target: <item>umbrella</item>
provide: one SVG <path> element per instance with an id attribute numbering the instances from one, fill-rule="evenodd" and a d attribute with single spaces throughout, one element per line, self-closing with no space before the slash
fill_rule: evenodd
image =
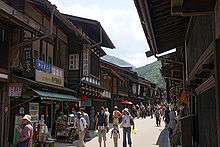
<path id="1" fill-rule="evenodd" d="M 123 104 L 132 105 L 133 103 L 127 100 L 125 100 L 120 103 Z"/>

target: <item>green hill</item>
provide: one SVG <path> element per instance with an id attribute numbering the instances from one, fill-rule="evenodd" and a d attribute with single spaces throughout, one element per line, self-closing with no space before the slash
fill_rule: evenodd
<path id="1" fill-rule="evenodd" d="M 127 62 L 123 60 L 113 56 L 108 55 L 104 55 L 106 56 L 102 57 L 102 59 L 113 64 L 117 65 L 121 67 L 129 67 L 136 68 L 134 66 Z"/>
<path id="2" fill-rule="evenodd" d="M 161 74 L 160 70 L 161 68 L 161 62 L 159 61 L 155 61 L 157 62 L 154 62 L 150 64 L 146 65 L 142 67 L 136 68 L 135 70 L 138 74 L 139 76 L 143 77 L 148 80 L 158 85 L 159 87 L 164 88 L 166 87 L 165 81 Z"/>

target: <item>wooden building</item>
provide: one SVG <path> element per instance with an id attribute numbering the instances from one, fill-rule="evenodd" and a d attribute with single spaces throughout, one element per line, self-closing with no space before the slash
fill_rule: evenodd
<path id="1" fill-rule="evenodd" d="M 169 50 L 176 48 L 176 53 L 162 57 L 163 65 L 162 73 L 166 80 L 168 87 L 168 94 L 174 94 L 179 97 L 180 97 L 182 90 L 186 91 L 188 98 L 182 102 L 189 106 L 189 112 L 181 119 L 182 125 L 182 143 L 183 147 L 195 146 L 201 147 L 210 146 L 215 147 L 220 146 L 219 122 L 220 118 L 219 116 L 220 112 L 219 105 L 220 94 L 219 85 L 219 49 L 220 7 L 220 0 L 211 0 L 199 1 L 195 0 L 189 1 L 185 0 L 181 1 L 173 0 L 165 0 L 161 1 L 155 0 L 135 0 L 135 4 L 137 8 L 144 31 L 151 50 L 151 51 L 146 54 L 156 56 Z"/>
<path id="2" fill-rule="evenodd" d="M 112 110 L 113 106 L 117 105 L 120 108 L 126 107 L 125 105 L 121 104 L 121 102 L 126 101 L 132 102 L 134 104 L 138 104 L 142 103 L 145 104 L 156 103 L 154 102 L 159 101 L 162 99 L 157 99 L 156 95 L 160 93 L 158 88 L 157 90 L 157 86 L 149 81 L 143 78 L 138 76 L 136 72 L 132 71 L 132 69 L 127 67 L 121 67 L 117 65 L 108 62 L 104 60 L 101 60 L 101 66 L 102 78 L 101 83 L 102 83 L 106 93 L 109 94 L 107 101 L 111 109 L 109 110 Z"/>
<path id="3" fill-rule="evenodd" d="M 95 40 L 94 36 L 84 35 L 90 31 L 84 30 L 85 32 L 70 20 L 56 9 L 56 7 L 46 0 L 5 0 L 0 2 L 0 46 L 2 49 L 0 56 L 1 60 L 0 71 L 1 92 L 0 103 L 2 113 L 0 119 L 0 146 L 9 147 L 9 142 L 13 144 L 14 132 L 16 117 L 27 113 L 32 115 L 33 120 L 37 121 L 43 118 L 53 136 L 57 134 L 54 131 L 54 125 L 59 111 L 67 115 L 71 112 L 71 110 L 75 105 L 79 105 L 80 99 L 79 100 L 80 93 L 94 95 L 98 98 L 102 90 L 100 84 L 100 57 L 105 54 L 100 46 L 115 48 L 99 24 L 94 26 L 89 26 L 92 28 L 92 34 L 96 33 L 101 41 Z M 75 75 L 74 70 L 81 69 Z M 78 83 L 73 77 L 78 76 Z M 38 109 L 32 112 L 32 108 Z M 77 83 L 80 88 L 76 87 Z"/>
<path id="4" fill-rule="evenodd" d="M 69 63 L 68 82 L 68 86 L 73 89 L 77 89 L 78 92 L 81 99 L 81 106 L 85 106 L 88 112 L 92 105 L 96 108 L 96 110 L 102 106 L 108 106 L 103 99 L 103 92 L 105 93 L 107 92 L 105 88 L 101 83 L 101 63 L 100 58 L 106 54 L 101 47 L 104 47 L 112 49 L 115 48 L 112 42 L 105 31 L 101 25 L 99 21 L 79 17 L 68 15 L 64 16 L 73 23 L 78 29 L 82 31 L 84 36 L 88 36 L 89 42 L 80 38 L 74 34 L 72 34 L 70 40 L 69 39 L 70 44 L 69 53 L 68 52 L 69 58 Z"/>

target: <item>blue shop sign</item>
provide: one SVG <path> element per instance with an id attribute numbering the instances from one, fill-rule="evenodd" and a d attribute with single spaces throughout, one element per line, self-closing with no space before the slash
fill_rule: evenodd
<path id="1" fill-rule="evenodd" d="M 37 61 L 36 59 L 35 67 L 37 70 L 46 72 L 47 73 L 52 73 L 52 65 L 50 64 L 45 63 L 45 62 L 38 59 Z"/>

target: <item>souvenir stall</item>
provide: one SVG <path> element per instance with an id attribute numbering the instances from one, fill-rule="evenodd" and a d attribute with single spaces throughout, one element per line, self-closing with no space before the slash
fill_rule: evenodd
<path id="1" fill-rule="evenodd" d="M 62 107 L 58 107 L 57 105 L 56 111 L 57 113 L 55 123 L 55 135 L 58 142 L 66 142 L 64 143 L 70 142 L 70 143 L 77 139 L 78 138 L 77 127 L 77 119 L 76 112 L 75 108 L 79 106 L 75 103 L 67 102 L 63 102 L 61 106 Z"/>

